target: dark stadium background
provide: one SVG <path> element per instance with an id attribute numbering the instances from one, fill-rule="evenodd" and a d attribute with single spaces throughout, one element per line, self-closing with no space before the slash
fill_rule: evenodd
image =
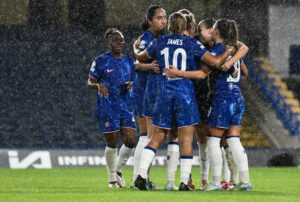
<path id="1" fill-rule="evenodd" d="M 106 147 L 99 130 L 98 123 L 93 114 L 96 98 L 95 91 L 87 89 L 86 84 L 90 65 L 95 57 L 107 51 L 103 35 L 106 28 L 111 27 L 116 27 L 123 31 L 126 42 L 125 53 L 132 55 L 132 43 L 141 33 L 140 26 L 143 20 L 147 7 L 152 4 L 158 4 L 165 8 L 168 14 L 183 8 L 187 8 L 195 13 L 197 22 L 205 18 L 217 18 L 224 17 L 236 20 L 240 35 L 240 41 L 244 42 L 250 49 L 249 53 L 245 59 L 250 74 L 247 79 L 243 79 L 242 86 L 247 108 L 243 124 L 243 144 L 249 149 L 300 149 L 300 116 L 296 113 L 296 121 L 292 117 L 284 115 L 293 112 L 280 111 L 272 101 L 270 96 L 256 80 L 257 66 L 262 64 L 262 60 L 254 60 L 258 57 L 268 58 L 271 52 L 269 49 L 274 27 L 270 20 L 272 9 L 300 8 L 300 1 L 254 0 L 211 0 L 152 1 L 84 0 L 2 0 L 0 6 L 0 149 L 100 149 Z M 294 46 L 290 46 L 290 53 L 286 67 L 280 69 L 271 63 L 281 78 L 293 93 L 296 100 L 300 100 L 300 58 L 300 39 Z M 291 23 L 296 29 L 290 31 L 297 39 L 300 21 L 299 16 L 291 16 Z M 284 29 L 283 24 L 278 23 L 278 32 Z M 279 38 L 278 43 L 285 43 L 283 38 Z M 281 13 L 277 13 L 280 20 Z M 282 18 L 287 16 L 282 14 Z"/>

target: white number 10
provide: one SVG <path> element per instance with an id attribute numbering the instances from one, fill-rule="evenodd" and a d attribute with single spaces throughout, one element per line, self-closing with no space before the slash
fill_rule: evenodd
<path id="1" fill-rule="evenodd" d="M 186 65 L 187 55 L 185 50 L 181 48 L 177 48 L 174 52 L 173 54 L 173 58 L 172 65 L 181 70 L 181 71 L 185 71 L 186 69 Z M 168 68 L 169 68 L 169 48 L 165 48 L 161 51 L 161 55 L 164 55 L 165 67 Z M 181 54 L 181 68 L 178 68 L 178 55 Z"/>

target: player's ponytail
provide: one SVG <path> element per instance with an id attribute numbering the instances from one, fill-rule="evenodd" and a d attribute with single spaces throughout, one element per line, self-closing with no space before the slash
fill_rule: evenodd
<path id="1" fill-rule="evenodd" d="M 185 17 L 187 22 L 186 26 L 186 30 L 190 32 L 195 32 L 196 26 L 196 22 L 194 14 L 187 9 L 182 9 L 178 11 L 180 13 Z"/>
<path id="2" fill-rule="evenodd" d="M 238 36 L 238 31 L 236 23 L 234 20 L 228 20 L 229 25 L 228 36 L 228 44 L 233 46 L 237 46 Z"/>
<path id="3" fill-rule="evenodd" d="M 236 46 L 237 45 L 238 35 L 238 31 L 237 26 L 234 20 L 221 19 L 216 21 L 216 27 L 219 31 L 220 36 L 224 41 L 225 44 L 228 45 Z"/>
<path id="4" fill-rule="evenodd" d="M 168 29 L 172 34 L 181 34 L 185 29 L 186 31 L 186 23 L 187 25 L 186 18 L 180 13 L 176 12 L 172 14 L 171 14 L 169 18 Z"/>
<path id="5" fill-rule="evenodd" d="M 156 9 L 162 8 L 160 6 L 156 5 L 150 5 L 147 10 L 147 14 L 146 14 L 144 22 L 143 22 L 141 27 L 143 32 L 145 32 L 150 26 L 148 22 L 148 20 L 152 21 L 153 17 L 155 14 Z"/>

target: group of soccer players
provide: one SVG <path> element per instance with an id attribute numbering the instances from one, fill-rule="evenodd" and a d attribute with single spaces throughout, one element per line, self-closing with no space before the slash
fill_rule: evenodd
<path id="1" fill-rule="evenodd" d="M 105 151 L 110 188 L 126 187 L 120 170 L 126 163 L 135 148 L 134 157 L 134 174 L 131 187 L 143 190 L 159 189 L 149 178 L 149 171 L 156 152 L 167 134 L 169 140 L 167 151 L 167 183 L 164 189 L 187 191 L 192 189 L 191 182 L 191 172 L 193 156 L 193 137 L 196 130 L 200 154 L 203 191 L 222 190 L 221 183 L 222 166 L 226 159 L 222 157 L 220 143 L 223 136 L 222 145 L 225 149 L 231 174 L 231 185 L 225 188 L 232 190 L 252 190 L 249 178 L 247 155 L 240 141 L 241 122 L 245 107 L 239 84 L 241 73 L 247 75 L 247 70 L 241 58 L 247 53 L 248 49 L 245 45 L 238 41 L 238 31 L 234 20 L 221 19 L 216 21 L 210 20 L 201 21 L 196 28 L 195 16 L 186 8 L 171 14 L 168 20 L 165 10 L 159 6 L 150 6 L 147 11 L 146 18 L 142 26 L 144 32 L 134 44 L 135 62 L 123 53 L 124 37 L 120 31 L 114 28 L 106 30 L 105 37 L 110 51 L 97 57 L 91 66 L 88 82 L 88 88 L 98 89 L 97 106 L 96 114 L 99 119 L 101 131 L 104 135 L 107 145 Z M 179 157 L 181 170 L 179 189 L 174 184 Z M 135 119 L 138 125 L 140 136 L 138 142 L 135 146 Z M 119 134 L 121 135 L 123 143 L 118 156 L 116 148 Z M 211 182 L 208 184 L 208 171 L 211 167 Z M 238 183 L 237 171 L 236 166 L 239 172 L 240 182 Z M 169 34 L 163 34 L 167 26 Z"/>

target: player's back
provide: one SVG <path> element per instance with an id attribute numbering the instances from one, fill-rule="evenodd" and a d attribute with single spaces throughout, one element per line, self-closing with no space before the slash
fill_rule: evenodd
<path id="1" fill-rule="evenodd" d="M 169 34 L 171 35 L 166 35 L 158 39 L 153 41 L 147 49 L 148 54 L 153 58 L 157 59 L 161 72 L 165 67 L 167 68 L 171 65 L 176 67 L 182 71 L 190 71 L 195 69 L 195 57 L 200 58 L 200 61 L 205 52 L 207 51 L 201 43 L 185 35 Z M 184 98 L 184 96 L 194 95 L 194 87 L 192 81 L 188 79 L 176 77 L 174 78 L 163 76 L 161 83 L 161 93 L 166 96 L 173 96 L 180 97 Z"/>
<path id="2" fill-rule="evenodd" d="M 238 70 L 238 76 L 234 79 L 232 76 L 225 72 L 221 70 L 213 69 L 211 74 L 210 76 L 211 92 L 213 96 L 219 96 L 225 98 L 232 98 L 234 95 L 239 96 L 241 95 L 240 88 L 239 89 L 240 81 L 240 71 L 241 59 L 234 64 L 234 65 Z M 211 50 L 212 55 L 218 55 L 223 53 L 226 49 L 226 46 L 222 43 L 218 43 L 220 44 L 216 44 Z"/>

